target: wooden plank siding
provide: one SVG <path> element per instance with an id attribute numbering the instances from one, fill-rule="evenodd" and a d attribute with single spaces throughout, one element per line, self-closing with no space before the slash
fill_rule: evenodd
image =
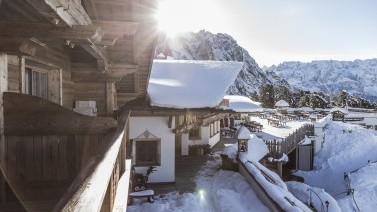
<path id="1" fill-rule="evenodd" d="M 125 159 L 120 149 L 125 139 L 128 122 L 130 114 L 130 111 L 124 111 L 118 120 L 118 126 L 116 130 L 110 132 L 102 139 L 103 141 L 98 146 L 94 154 L 88 160 L 85 166 L 82 167 L 80 172 L 58 203 L 55 207 L 53 211 L 111 211 L 114 203 L 119 178 L 122 173 L 121 170 L 123 170 L 121 161 Z"/>
<path id="2" fill-rule="evenodd" d="M 17 195 L 24 201 L 51 200 L 55 200 L 61 197 L 66 188 L 70 185 L 81 169 L 88 161 L 90 157 L 94 154 L 100 142 L 104 138 L 102 133 L 97 135 L 78 135 L 69 137 L 65 135 L 27 136 L 5 136 L 5 142 L 7 157 L 4 164 L 7 168 L 4 170 L 5 176 L 8 181 L 17 192 Z M 71 145 L 68 145 L 68 139 L 74 139 L 70 141 Z M 50 193 L 51 189 L 55 192 Z M 75 170 L 74 174 L 71 170 Z M 85 146 L 88 148 L 81 148 Z"/>

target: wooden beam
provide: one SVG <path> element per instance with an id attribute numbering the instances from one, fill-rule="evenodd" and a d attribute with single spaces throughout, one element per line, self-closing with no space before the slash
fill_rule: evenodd
<path id="1" fill-rule="evenodd" d="M 72 67 L 72 81 L 77 82 L 117 82 L 121 81 L 121 79 L 129 74 L 134 73 L 138 71 L 138 65 L 132 64 L 109 64 L 108 72 L 102 73 L 104 72 L 99 72 L 97 68 L 78 64 L 73 64 Z"/>
<path id="2" fill-rule="evenodd" d="M 79 2 L 80 1 L 56 0 L 24 0 L 32 6 L 39 13 L 52 23 L 56 25 L 64 26 L 69 26 L 71 27 L 75 25 L 88 25 L 92 24 L 92 21 Z"/>
<path id="3" fill-rule="evenodd" d="M 0 22 L 0 36 L 9 37 L 15 37 L 26 38 L 35 37 L 38 39 L 57 39 L 71 40 L 75 41 L 78 40 L 87 44 L 99 44 L 103 38 L 104 34 L 100 27 L 92 25 L 84 26 L 74 26 L 69 28 L 63 27 L 56 27 L 50 24 L 40 23 L 13 22 L 12 22 Z"/>
<path id="4" fill-rule="evenodd" d="M 98 19 L 98 15 L 94 0 L 83 0 L 83 2 L 85 6 L 86 11 L 90 17 L 92 17 L 94 19 Z"/>
<path id="5" fill-rule="evenodd" d="M 114 21 L 94 20 L 93 23 L 101 28 L 105 33 L 105 34 L 118 35 L 127 35 L 135 34 L 137 31 L 139 24 L 140 23 L 135 22 L 115 21 Z"/>
<path id="6" fill-rule="evenodd" d="M 103 117 L 95 117 L 82 115 L 45 99 L 29 95 L 7 92 L 4 95 L 4 119 L 6 124 L 4 129 L 5 135 L 14 135 L 18 136 L 29 135 L 66 135 L 89 134 L 107 133 L 110 130 L 116 128 L 117 124 L 113 118 Z M 27 107 L 25 107 L 25 102 L 27 102 Z"/>
<path id="7" fill-rule="evenodd" d="M 97 65 L 99 70 L 103 72 L 107 72 L 108 70 L 108 57 L 106 49 L 104 47 L 100 47 L 95 45 L 82 45 L 80 46 L 95 58 L 97 59 Z"/>

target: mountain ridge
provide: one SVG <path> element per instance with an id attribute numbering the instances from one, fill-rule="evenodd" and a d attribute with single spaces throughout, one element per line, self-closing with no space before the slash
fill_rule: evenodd
<path id="1" fill-rule="evenodd" d="M 179 35 L 174 39 L 166 37 L 161 38 L 156 49 L 156 55 L 162 53 L 166 56 L 173 57 L 173 59 L 194 60 L 208 60 L 235 61 L 244 62 L 244 66 L 237 77 L 234 83 L 229 89 L 227 93 L 230 94 L 235 94 L 249 96 L 255 91 L 258 92 L 261 85 L 266 84 L 279 84 L 289 86 L 285 80 L 281 80 L 277 75 L 271 74 L 271 75 L 263 71 L 256 62 L 250 55 L 247 50 L 238 45 L 237 41 L 227 34 L 221 33 L 214 34 L 204 30 L 194 33 L 192 32 Z"/>

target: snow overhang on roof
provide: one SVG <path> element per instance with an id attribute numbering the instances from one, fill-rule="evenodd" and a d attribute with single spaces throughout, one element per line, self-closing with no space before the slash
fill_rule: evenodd
<path id="1" fill-rule="evenodd" d="M 148 92 L 151 102 L 151 106 L 165 107 L 170 108 L 202 108 L 209 107 L 213 108 L 219 105 L 229 87 L 232 85 L 243 66 L 243 62 L 203 61 L 175 60 L 154 60 L 148 87 Z"/>
<path id="2" fill-rule="evenodd" d="M 243 96 L 235 95 L 227 95 L 223 98 L 229 100 L 229 108 L 235 111 L 236 112 L 253 112 L 261 110 L 263 108 L 259 105 L 262 103 L 252 101 L 252 100 L 247 97 Z"/>
<path id="3" fill-rule="evenodd" d="M 284 100 L 278 100 L 280 101 L 276 102 L 275 106 L 278 107 L 289 107 L 289 104 Z"/>
<path id="4" fill-rule="evenodd" d="M 344 114 L 348 114 L 349 112 L 346 108 L 342 108 L 337 107 L 333 108 L 330 110 L 330 113 L 333 113 L 337 111 L 343 113 Z"/>

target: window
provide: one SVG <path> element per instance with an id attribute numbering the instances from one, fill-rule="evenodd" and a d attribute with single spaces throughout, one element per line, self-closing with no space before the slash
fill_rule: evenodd
<path id="1" fill-rule="evenodd" d="M 161 144 L 160 139 L 154 139 L 138 140 L 137 138 L 136 143 L 136 158 L 135 165 L 138 166 L 156 166 L 161 164 Z"/>
<path id="2" fill-rule="evenodd" d="M 201 138 L 200 133 L 200 127 L 198 127 L 190 129 L 189 134 L 189 139 L 199 139 Z"/>
<path id="3" fill-rule="evenodd" d="M 47 83 L 48 79 L 47 77 L 47 73 L 46 73 L 35 71 L 29 68 L 28 67 L 25 71 L 25 93 L 27 94 L 36 96 L 47 99 L 48 95 L 47 91 L 48 89 Z"/>

